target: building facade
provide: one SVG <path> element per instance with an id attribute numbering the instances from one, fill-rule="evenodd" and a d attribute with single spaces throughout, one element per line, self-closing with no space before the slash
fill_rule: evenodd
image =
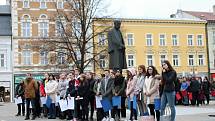
<path id="1" fill-rule="evenodd" d="M 206 28 L 207 32 L 208 45 L 209 61 L 208 65 L 209 67 L 210 77 L 214 79 L 215 81 L 215 47 L 214 49 L 215 45 L 215 6 L 213 6 L 213 12 L 206 12 L 192 11 L 188 11 L 178 10 L 176 14 L 171 15 L 171 17 L 176 18 L 183 18 L 197 20 L 206 20 L 207 22 Z"/>
<path id="2" fill-rule="evenodd" d="M 10 5 L 0 5 L 0 86 L 1 86 L 5 87 L 5 91 L 7 91 L 11 92 L 12 76 L 13 72 L 12 74 L 12 33 L 11 18 L 11 14 Z"/>
<path id="3" fill-rule="evenodd" d="M 59 20 L 59 13 L 68 14 L 68 18 L 70 17 L 68 13 L 71 13 L 70 5 L 64 0 L 12 0 L 12 11 L 13 21 L 12 19 L 13 27 L 13 33 L 14 55 L 14 83 L 16 84 L 20 82 L 24 78 L 26 73 L 32 73 L 35 79 L 42 80 L 44 72 L 53 73 L 60 73 L 63 71 L 67 71 L 71 69 L 73 66 L 65 63 L 66 59 L 66 55 L 57 52 L 53 52 L 47 51 L 47 46 L 44 42 L 44 40 L 57 40 L 63 30 L 62 29 L 64 25 L 67 26 L 65 18 Z M 87 70 L 92 70 L 90 66 Z"/>
<path id="4" fill-rule="evenodd" d="M 206 33 L 205 29 L 206 21 L 202 20 L 184 20 L 168 19 L 164 20 L 154 19 L 122 19 L 122 23 L 121 28 L 126 46 L 126 55 L 128 68 L 133 67 L 137 68 L 138 66 L 142 64 L 146 66 L 153 65 L 161 72 L 161 64 L 163 60 L 169 60 L 178 74 L 178 76 L 190 76 L 194 75 L 201 76 L 208 76 L 208 61 L 206 37 Z M 108 61 L 107 53 L 101 53 L 99 60 L 99 64 L 96 65 L 97 73 L 101 71 L 100 67 L 107 68 L 108 66 Z M 94 42 L 105 41 L 100 45 L 95 48 L 95 52 L 106 46 L 107 48 L 107 34 L 102 34 L 104 35 L 100 35 L 94 39 Z M 100 23 L 98 21 L 94 26 L 102 26 Z M 111 21 L 110 24 L 104 25 L 105 26 L 113 26 Z"/>

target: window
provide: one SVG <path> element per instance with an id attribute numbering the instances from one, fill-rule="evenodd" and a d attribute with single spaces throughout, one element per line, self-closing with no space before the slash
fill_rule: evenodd
<path id="1" fill-rule="evenodd" d="M 193 46 L 193 35 L 188 35 L 188 41 L 187 39 L 188 42 L 188 46 Z"/>
<path id="2" fill-rule="evenodd" d="M 62 36 L 64 32 L 63 27 L 62 23 L 63 25 L 63 23 L 59 21 L 56 21 L 56 35 L 58 36 Z"/>
<path id="3" fill-rule="evenodd" d="M 202 46 L 203 44 L 203 36 L 201 35 L 197 35 L 197 44 L 198 46 Z"/>
<path id="4" fill-rule="evenodd" d="M 173 66 L 179 66 L 179 59 L 178 55 L 173 55 Z"/>
<path id="5" fill-rule="evenodd" d="M 133 40 L 134 42 L 133 34 L 127 34 L 127 40 L 128 46 L 133 46 L 134 44 Z"/>
<path id="6" fill-rule="evenodd" d="M 105 68 L 106 67 L 105 60 L 105 55 L 100 55 L 99 58 L 99 63 L 101 68 Z"/>
<path id="7" fill-rule="evenodd" d="M 6 60 L 5 54 L 0 54 L 0 67 L 5 67 L 6 66 L 6 62 L 5 64 Z"/>
<path id="8" fill-rule="evenodd" d="M 147 62 L 148 66 L 154 65 L 153 64 L 153 56 L 151 55 L 147 55 Z"/>
<path id="9" fill-rule="evenodd" d="M 57 3 L 57 8 L 59 9 L 63 9 L 64 7 L 64 2 L 62 1 L 58 2 Z"/>
<path id="10" fill-rule="evenodd" d="M 43 37 L 48 37 L 48 28 L 49 30 L 48 26 L 49 28 L 48 22 L 39 22 L 40 36 Z"/>
<path id="11" fill-rule="evenodd" d="M 98 38 L 99 45 L 105 45 L 105 34 L 100 34 L 99 33 Z"/>
<path id="12" fill-rule="evenodd" d="M 188 58 L 188 65 L 190 66 L 194 66 L 194 55 L 189 55 Z"/>
<path id="13" fill-rule="evenodd" d="M 160 62 L 161 66 L 162 64 L 166 59 L 166 55 L 160 55 Z"/>
<path id="14" fill-rule="evenodd" d="M 80 9 L 80 3 L 81 2 L 77 1 L 73 4 L 74 6 L 73 5 L 74 9 Z"/>
<path id="15" fill-rule="evenodd" d="M 134 55 L 128 55 L 128 67 L 133 67 L 134 65 Z"/>
<path id="16" fill-rule="evenodd" d="M 204 59 L 203 55 L 198 55 L 198 65 L 202 66 L 203 64 L 204 66 Z"/>
<path id="17" fill-rule="evenodd" d="M 23 3 L 23 8 L 29 8 L 29 0 L 24 0 Z"/>
<path id="18" fill-rule="evenodd" d="M 66 62 L 65 54 L 62 52 L 58 52 L 57 59 L 58 64 L 65 64 Z"/>
<path id="19" fill-rule="evenodd" d="M 152 34 L 147 34 L 146 37 L 147 46 L 152 46 Z"/>
<path id="20" fill-rule="evenodd" d="M 30 33 L 31 29 L 30 30 L 31 26 L 30 28 L 30 22 L 24 22 L 23 21 L 22 26 L 23 37 L 30 37 Z"/>
<path id="21" fill-rule="evenodd" d="M 40 9 L 45 9 L 46 7 L 46 2 L 43 0 L 40 2 Z"/>
<path id="22" fill-rule="evenodd" d="M 160 46 L 165 46 L 166 44 L 165 39 L 165 35 L 164 34 L 160 34 L 159 39 L 160 37 Z"/>
<path id="23" fill-rule="evenodd" d="M 40 56 L 41 61 L 41 65 L 47 65 L 48 63 L 48 52 L 46 51 L 41 51 Z"/>
<path id="24" fill-rule="evenodd" d="M 176 35 L 172 35 L 172 45 L 174 46 L 178 46 L 178 36 Z"/>
<path id="25" fill-rule="evenodd" d="M 75 36 L 76 37 L 80 37 L 81 35 L 81 31 L 82 33 L 81 28 L 81 23 L 75 20 L 73 23 L 73 32 Z"/>
<path id="26" fill-rule="evenodd" d="M 213 36 L 212 34 L 213 38 L 213 43 L 215 46 L 215 31 L 213 31 Z"/>
<path id="27" fill-rule="evenodd" d="M 30 65 L 31 63 L 31 51 L 29 50 L 23 50 L 23 64 L 26 65 Z"/>

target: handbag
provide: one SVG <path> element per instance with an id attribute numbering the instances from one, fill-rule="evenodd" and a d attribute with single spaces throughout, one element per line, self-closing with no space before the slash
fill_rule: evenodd
<path id="1" fill-rule="evenodd" d="M 188 94 L 189 100 L 192 100 L 192 93 L 190 91 Z"/>
<path id="2" fill-rule="evenodd" d="M 211 96 L 215 97 L 215 90 L 214 90 L 212 91 L 211 92 Z"/>
<path id="3" fill-rule="evenodd" d="M 164 113 L 164 115 L 162 116 L 160 116 L 160 121 L 171 121 L 171 110 L 169 106 L 166 106 Z"/>
<path id="4" fill-rule="evenodd" d="M 155 98 L 154 100 L 155 110 L 160 110 L 161 103 L 161 99 L 159 98 Z"/>
<path id="5" fill-rule="evenodd" d="M 182 98 L 180 94 L 180 93 L 177 92 L 176 95 L 176 99 L 177 101 L 181 99 Z"/>

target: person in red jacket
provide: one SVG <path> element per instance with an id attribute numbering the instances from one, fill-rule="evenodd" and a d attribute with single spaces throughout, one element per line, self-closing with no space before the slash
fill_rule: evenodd
<path id="1" fill-rule="evenodd" d="M 46 98 L 46 94 L 44 85 L 41 81 L 39 82 L 40 84 L 39 88 L 40 92 L 40 97 L 42 98 Z M 48 107 L 47 109 L 46 104 L 42 104 L 43 108 L 42 106 L 42 112 L 45 118 L 46 116 L 47 118 Z M 42 103 L 42 102 L 41 101 L 41 103 Z"/>

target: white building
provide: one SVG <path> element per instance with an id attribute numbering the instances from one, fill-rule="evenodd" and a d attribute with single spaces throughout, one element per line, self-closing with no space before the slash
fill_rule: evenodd
<path id="1" fill-rule="evenodd" d="M 210 70 L 209 71 L 211 77 L 215 80 L 215 4 L 213 7 L 213 12 L 204 12 L 192 11 L 188 11 L 178 10 L 176 14 L 172 14 L 171 17 L 174 18 L 185 18 L 200 20 L 207 20 L 207 27 L 206 27 L 208 43 L 205 44 L 208 44 L 208 49 L 209 61 L 208 65 Z"/>
<path id="2" fill-rule="evenodd" d="M 11 22 L 11 18 L 10 5 L 0 5 L 0 86 L 4 86 L 6 91 L 12 92 L 11 89 L 12 89 L 11 87 L 13 78 L 12 73 L 12 33 Z"/>

